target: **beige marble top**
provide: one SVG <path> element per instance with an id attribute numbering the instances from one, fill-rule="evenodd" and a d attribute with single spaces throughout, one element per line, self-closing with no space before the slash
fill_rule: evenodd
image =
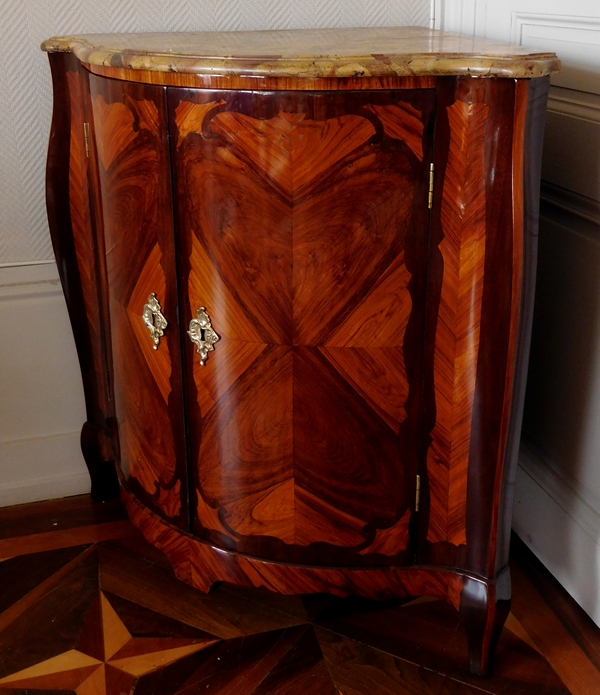
<path id="1" fill-rule="evenodd" d="M 342 77 L 452 75 L 470 75 L 515 78 L 541 77 L 560 70 L 560 63 L 554 53 L 533 52 L 521 47 L 417 27 L 384 27 L 378 28 L 324 29 L 265 31 L 113 34 L 95 34 L 52 38 L 42 44 L 42 49 L 49 52 L 72 52 L 83 63 L 109 67 L 216 75 L 236 75 L 286 77 Z"/>

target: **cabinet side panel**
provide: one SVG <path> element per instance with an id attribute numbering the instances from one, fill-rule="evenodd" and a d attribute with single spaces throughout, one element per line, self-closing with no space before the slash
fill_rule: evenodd
<path id="1" fill-rule="evenodd" d="M 498 534 L 496 548 L 491 547 L 490 572 L 495 568 L 497 574 L 508 562 L 514 492 L 531 337 L 536 278 L 542 150 L 545 117 L 548 98 L 549 77 L 519 83 L 520 98 L 516 105 L 518 120 L 515 129 L 514 184 L 516 202 L 520 196 L 519 189 L 522 188 L 522 206 L 521 229 L 515 225 L 515 234 L 522 234 L 522 277 L 518 279 L 520 283 L 520 313 L 518 327 L 515 331 L 515 347 L 514 384 L 510 414 L 507 418 L 508 429 L 504 462 L 501 483 L 501 502 L 497 527 Z"/>
<path id="2" fill-rule="evenodd" d="M 185 311 L 190 319 L 204 305 L 220 338 L 202 366 L 191 345 L 186 350 L 187 385 L 197 533 L 211 542 L 237 551 L 283 561 L 325 564 L 402 564 L 410 561 L 409 534 L 417 466 L 415 430 L 418 426 L 426 264 L 427 189 L 434 96 L 431 91 L 351 94 L 295 93 L 259 94 L 171 90 L 169 99 L 178 190 Z"/>
<path id="3" fill-rule="evenodd" d="M 90 82 L 94 140 L 99 182 L 110 309 L 115 401 L 121 464 L 130 488 L 143 502 L 176 525 L 187 528 L 187 495 L 179 333 L 177 323 L 177 298 L 170 170 L 164 88 L 133 85 L 91 76 Z M 159 308 L 167 323 L 163 335 L 153 340 L 148 324 L 157 327 L 161 318 L 155 311 Z"/>
<path id="4" fill-rule="evenodd" d="M 109 368 L 104 330 L 105 321 L 103 295 L 98 269 L 99 248 L 92 221 L 89 185 L 89 161 L 86 155 L 84 124 L 86 120 L 85 105 L 88 95 L 87 73 L 72 55 L 62 53 L 49 55 L 54 85 L 54 110 L 47 162 L 47 203 L 49 224 L 52 242 L 76 343 L 83 381 L 87 418 L 82 434 L 82 445 L 84 456 L 92 477 L 92 497 L 99 502 L 118 495 L 117 481 L 112 464 L 113 453 L 109 444 L 107 422 L 113 414 L 109 380 Z"/>
<path id="5" fill-rule="evenodd" d="M 467 567 L 485 576 L 490 576 L 490 548 L 495 544 L 497 513 L 500 502 L 500 490 L 497 481 L 502 469 L 506 444 L 508 418 L 513 389 L 516 336 L 520 312 L 521 294 L 523 234 L 521 211 L 516 214 L 515 206 L 522 206 L 522 180 L 518 181 L 519 193 L 514 197 L 513 163 L 515 138 L 520 138 L 515 131 L 517 80 L 497 80 L 491 82 L 485 98 L 490 107 L 486 139 L 486 194 L 488 202 L 486 214 L 486 253 L 478 367 L 469 462 L 467 525 Z"/>
<path id="6" fill-rule="evenodd" d="M 435 405 L 428 410 L 431 441 L 426 458 L 426 478 L 424 482 L 424 508 L 427 521 L 420 530 L 419 562 L 456 566 L 487 576 L 490 539 L 494 542 L 500 492 L 497 478 L 501 475 L 513 381 L 516 331 L 520 312 L 522 228 L 517 214 L 521 199 L 513 200 L 513 140 L 515 124 L 515 81 L 460 78 L 453 83 L 441 78 L 436 143 L 436 181 L 432 228 L 430 312 L 436 315 L 434 351 L 431 361 L 433 387 L 429 394 Z"/>

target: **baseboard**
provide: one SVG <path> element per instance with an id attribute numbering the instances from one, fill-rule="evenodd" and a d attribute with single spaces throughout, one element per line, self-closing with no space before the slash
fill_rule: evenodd
<path id="1" fill-rule="evenodd" d="M 0 392 L 0 507 L 89 492 L 89 479 L 79 444 L 79 434 L 86 417 L 80 372 L 71 328 L 55 263 L 0 266 L 0 325 L 3 329 L 0 344 L 0 363 L 2 367 L 2 388 Z"/>
<path id="2" fill-rule="evenodd" d="M 0 469 L 2 473 L 0 480 L 0 507 L 88 493 L 90 489 L 90 480 L 82 458 L 78 432 L 65 433 L 13 441 L 0 442 Z"/>
<path id="3" fill-rule="evenodd" d="M 520 451 L 513 520 L 513 528 L 519 536 L 592 619 L 600 626 L 600 504 L 597 500 L 539 453 L 524 445 Z"/>

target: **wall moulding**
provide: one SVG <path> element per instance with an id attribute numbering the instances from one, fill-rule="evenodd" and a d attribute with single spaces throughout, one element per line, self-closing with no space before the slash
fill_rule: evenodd
<path id="1" fill-rule="evenodd" d="M 510 18 L 510 42 L 533 48 L 554 46 L 563 63 L 561 74 L 553 76 L 551 84 L 600 95 L 600 86 L 597 75 L 600 68 L 600 18 L 596 16 L 552 14 L 547 12 L 529 13 L 513 11 Z"/>
<path id="2" fill-rule="evenodd" d="M 600 31 L 600 18 L 596 17 L 583 17 L 580 15 L 569 15 L 549 14 L 545 12 L 512 12 L 510 26 L 511 24 L 510 37 L 511 43 L 515 43 L 521 45 L 523 41 L 524 27 L 528 26 L 549 27 L 554 27 L 561 30 L 570 29 L 591 33 Z M 577 43 L 588 43 L 585 41 L 580 41 Z"/>
<path id="3" fill-rule="evenodd" d="M 511 42 L 519 45 L 523 45 L 523 39 L 525 32 L 525 27 L 530 26 L 553 28 L 561 30 L 575 30 L 585 33 L 579 39 L 584 39 L 589 34 L 600 31 L 600 18 L 591 16 L 567 15 L 558 15 L 541 12 L 533 13 L 517 12 L 513 11 L 511 14 L 511 33 L 510 38 Z M 579 40 L 578 43 L 588 43 L 584 40 Z"/>
<path id="4" fill-rule="evenodd" d="M 584 92 L 552 86 L 550 90 L 548 107 L 548 111 L 559 113 L 600 125 L 600 96 Z"/>
<path id="5" fill-rule="evenodd" d="M 33 436 L 29 438 L 11 441 L 0 441 L 0 507 L 9 506 L 42 500 L 89 493 L 90 486 L 88 472 L 81 459 L 79 439 L 81 435 L 78 430 L 73 432 L 59 433 L 48 436 Z"/>
<path id="6" fill-rule="evenodd" d="M 0 506 L 4 506 L 83 493 L 89 491 L 89 479 L 79 445 L 79 433 L 85 414 L 80 373 L 64 298 L 55 262 L 7 265 L 0 267 L 0 324 L 3 330 L 0 345 L 0 362 L 2 366 L 2 395 L 0 399 Z"/>
<path id="7" fill-rule="evenodd" d="M 513 527 L 516 532 L 595 622 L 600 625 L 600 544 L 600 501 L 590 499 L 589 493 L 538 452 L 525 445 L 520 450 L 513 523 Z M 586 568 L 578 573 L 575 568 Z"/>
<path id="8" fill-rule="evenodd" d="M 541 199 L 545 202 L 575 216 L 593 224 L 595 232 L 592 238 L 596 241 L 600 241 L 600 202 L 543 180 L 541 188 Z M 573 220 L 568 226 L 569 230 L 578 229 L 577 220 Z"/>

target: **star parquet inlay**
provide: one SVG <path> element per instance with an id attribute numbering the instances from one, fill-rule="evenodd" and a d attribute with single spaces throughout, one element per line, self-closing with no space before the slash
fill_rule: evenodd
<path id="1" fill-rule="evenodd" d="M 493 693 L 531 695 L 569 695 L 565 686 L 513 613 L 502 635 L 494 675 L 482 680 L 469 674 L 466 640 L 458 613 L 438 600 L 421 599 L 378 602 L 356 598 L 339 599 L 324 595 L 286 596 L 222 585 L 206 595 L 178 581 L 162 555 L 137 536 L 64 552 L 56 550 L 4 560 L 0 572 L 0 630 L 0 695 L 198 695 L 379 695 L 412 694 L 447 695 Z M 22 590 L 14 577 L 23 576 Z"/>

